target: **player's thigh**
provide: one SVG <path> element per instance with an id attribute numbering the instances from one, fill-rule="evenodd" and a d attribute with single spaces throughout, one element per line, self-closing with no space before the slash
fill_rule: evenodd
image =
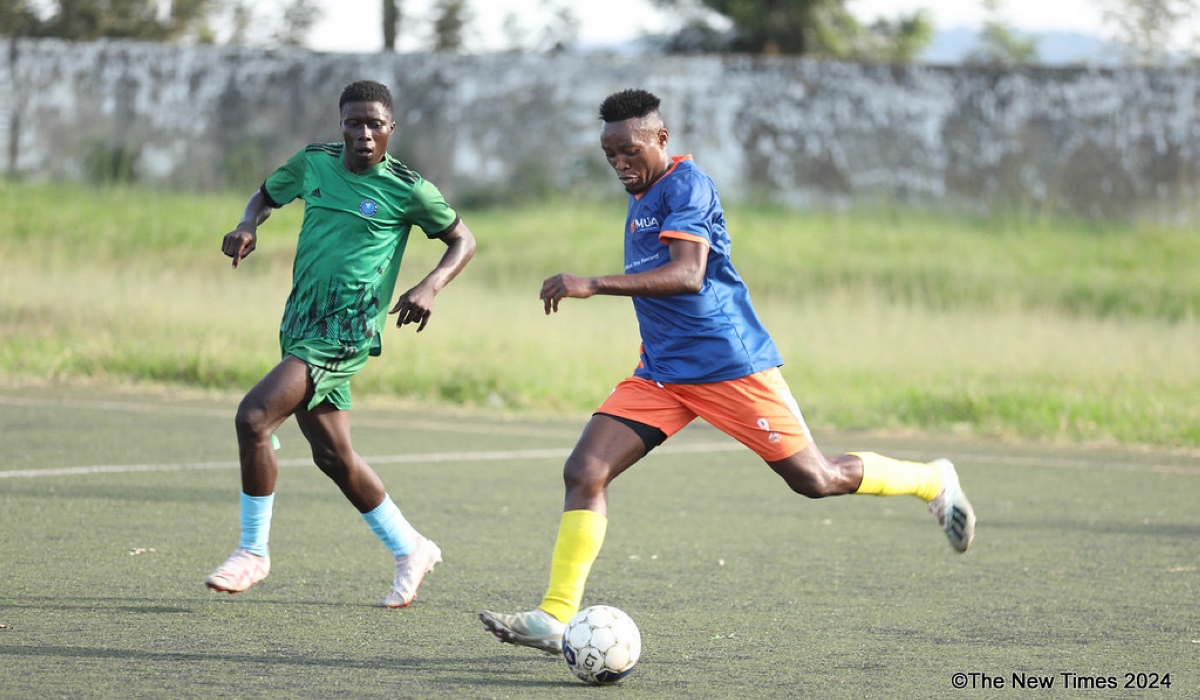
<path id="1" fill-rule="evenodd" d="M 351 407 L 350 381 L 365 365 L 369 356 L 370 342 L 352 343 L 322 338 L 306 339 L 294 339 L 281 335 L 280 340 L 283 352 L 301 359 L 307 364 L 311 383 L 307 404 L 310 409 L 327 402 L 342 410 L 348 411 Z"/>
<path id="2" fill-rule="evenodd" d="M 655 382 L 631 376 L 619 383 L 589 421 L 564 467 L 564 476 L 569 486 L 573 483 L 608 483 L 643 457 L 657 441 L 648 444 L 646 435 L 661 430 L 661 436 L 670 436 L 693 420 L 696 416 L 665 388 Z M 635 423 L 650 428 L 641 434 L 628 423 Z"/>
<path id="3" fill-rule="evenodd" d="M 590 419 L 564 467 L 564 477 L 568 483 L 582 481 L 608 483 L 643 457 L 647 450 L 643 440 L 634 429 L 610 416 L 598 413 Z"/>
<path id="4" fill-rule="evenodd" d="M 687 406 L 668 388 L 658 383 L 635 376 L 626 379 L 619 383 L 596 411 L 597 414 L 607 414 L 653 427 L 661 431 L 667 438 L 676 433 L 695 419 L 696 413 Z"/>
<path id="5" fill-rule="evenodd" d="M 707 384 L 671 386 L 700 417 L 745 445 L 769 463 L 784 460 L 805 451 L 813 442 L 810 432 L 786 382 L 776 367 L 739 379 Z"/>
<path id="6" fill-rule="evenodd" d="M 611 416 L 597 413 L 590 419 L 574 449 L 565 464 L 563 474 L 566 491 L 564 503 L 565 510 L 590 510 L 603 515 L 607 515 L 607 487 L 617 477 L 643 457 L 648 452 L 643 438 L 629 425 Z"/>
<path id="7" fill-rule="evenodd" d="M 311 390 L 311 380 L 307 363 L 296 357 L 287 355 L 245 395 L 238 409 L 238 423 L 273 430 L 304 404 Z"/>

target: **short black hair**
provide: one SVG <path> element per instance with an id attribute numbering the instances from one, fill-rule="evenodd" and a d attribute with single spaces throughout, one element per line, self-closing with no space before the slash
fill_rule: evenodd
<path id="1" fill-rule="evenodd" d="M 352 83 L 344 88 L 339 101 L 339 111 L 348 103 L 355 102 L 377 102 L 383 105 L 390 114 L 393 110 L 393 103 L 392 96 L 388 87 L 378 82 L 367 80 L 363 80 Z"/>
<path id="2" fill-rule="evenodd" d="M 639 89 L 627 89 L 610 95 L 600 104 L 599 116 L 602 121 L 611 123 L 649 116 L 658 112 L 661 101 L 657 96 L 645 90 Z"/>

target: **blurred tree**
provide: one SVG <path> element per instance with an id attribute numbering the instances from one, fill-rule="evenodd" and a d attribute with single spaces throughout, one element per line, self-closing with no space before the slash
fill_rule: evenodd
<path id="1" fill-rule="evenodd" d="M 539 7 L 540 14 L 546 18 L 540 37 L 537 48 L 541 50 L 561 50 L 575 42 L 578 38 L 580 26 L 580 21 L 572 8 L 566 4 L 559 4 L 546 0 L 541 0 Z"/>
<path id="2" fill-rule="evenodd" d="M 1010 23 L 1006 22 L 1002 16 L 1003 8 L 1003 0 L 983 0 L 982 4 L 987 17 L 980 31 L 980 48 L 970 53 L 965 59 L 967 63 L 1005 66 L 1026 65 L 1038 62 L 1037 37 L 1020 38 Z"/>
<path id="3" fill-rule="evenodd" d="M 850 43 L 849 52 L 844 57 L 856 59 L 903 63 L 913 61 L 932 40 L 935 26 L 930 13 L 926 10 L 919 10 L 912 14 L 899 17 L 893 20 L 880 19 L 865 28 L 855 22 L 853 33 L 848 36 Z"/>
<path id="4" fill-rule="evenodd" d="M 506 50 L 514 52 L 533 51 L 551 51 L 564 49 L 574 43 L 578 38 L 580 22 L 575 12 L 568 3 L 551 0 L 540 0 L 536 13 L 530 13 L 543 22 L 540 29 L 525 26 L 516 12 L 507 12 L 502 27 L 502 31 L 506 39 Z"/>
<path id="5" fill-rule="evenodd" d="M 36 14 L 27 0 L 0 0 L 0 35 L 7 36 L 28 36 L 35 33 L 40 23 Z"/>
<path id="6" fill-rule="evenodd" d="M 434 14 L 433 25 L 433 49 L 437 51 L 458 52 L 462 51 L 464 47 L 464 30 L 470 19 L 470 11 L 467 0 L 436 0 L 433 9 Z"/>
<path id="7" fill-rule="evenodd" d="M 250 2 L 233 0 L 223 3 L 222 10 L 225 14 L 230 31 L 228 43 L 235 45 L 243 45 L 251 43 L 249 34 L 254 21 L 254 15 L 253 8 Z"/>
<path id="8" fill-rule="evenodd" d="M 11 35 L 53 37 L 79 41 L 89 41 L 104 38 L 156 41 L 189 41 L 199 43 L 215 43 L 217 36 L 216 26 L 224 27 L 230 44 L 259 43 L 273 45 L 302 46 L 320 15 L 319 0 L 280 0 L 274 3 L 255 2 L 250 0 L 55 0 L 48 2 L 34 2 L 30 0 L 0 0 L 0 32 Z"/>
<path id="9" fill-rule="evenodd" d="M 789 54 L 865 60 L 906 61 L 912 59 L 932 38 L 933 25 L 928 12 L 920 11 L 891 21 L 881 20 L 869 26 L 861 24 L 846 7 L 847 0 L 651 0 L 658 6 L 680 12 L 690 18 L 681 31 L 667 40 L 666 49 L 673 51 L 724 51 L 766 54 Z M 710 15 L 715 15 L 732 25 L 728 31 L 715 27 Z"/>
<path id="10" fill-rule="evenodd" d="M 204 25 L 208 14 L 215 6 L 214 0 L 174 0 L 162 7 L 157 0 L 56 0 L 49 4 L 49 17 L 38 21 L 33 31 L 34 35 L 85 41 L 107 38 L 123 38 L 156 41 L 165 41 L 179 38 Z M 20 2 L 27 7 L 28 3 Z"/>
<path id="11" fill-rule="evenodd" d="M 1114 39 L 1128 48 L 1128 61 L 1141 65 L 1153 65 L 1171 62 L 1172 53 L 1189 57 L 1194 61 L 1200 60 L 1200 0 L 1097 0 L 1101 8 L 1105 24 L 1112 29 Z M 1190 28 L 1190 37 L 1185 31 Z"/>
<path id="12" fill-rule="evenodd" d="M 387 52 L 395 52 L 401 20 L 402 0 L 383 0 L 383 49 Z"/>
<path id="13" fill-rule="evenodd" d="M 227 43 L 234 45 L 253 45 L 302 47 L 306 45 L 309 33 L 321 16 L 319 0 L 277 0 L 271 3 L 259 2 L 255 0 L 212 0 L 203 30 L 197 40 L 203 43 L 216 43 L 216 32 L 210 28 L 214 25 L 219 25 L 227 31 Z"/>
<path id="14" fill-rule="evenodd" d="M 272 38 L 275 44 L 294 47 L 302 47 L 306 45 L 308 35 L 321 16 L 321 12 L 318 0 L 289 0 L 282 10 L 282 16 L 274 31 Z"/>

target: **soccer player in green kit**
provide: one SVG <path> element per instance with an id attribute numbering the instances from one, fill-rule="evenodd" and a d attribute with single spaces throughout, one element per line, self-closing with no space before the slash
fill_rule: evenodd
<path id="1" fill-rule="evenodd" d="M 420 333 L 430 319 L 435 295 L 465 267 L 475 252 L 474 236 L 434 185 L 386 153 L 394 127 L 392 95 L 384 84 L 361 80 L 344 88 L 339 101 L 343 143 L 313 143 L 299 150 L 252 195 L 235 230 L 223 237 L 222 252 L 232 259 L 234 268 L 256 248 L 257 229 L 274 209 L 299 198 L 306 204 L 295 256 L 292 289 L 285 306 L 280 333 L 282 360 L 248 392 L 239 406 L 235 420 L 241 468 L 241 538 L 234 554 L 204 581 L 209 588 L 233 594 L 242 592 L 269 575 L 268 540 L 278 468 L 272 447 L 272 434 L 292 415 L 311 447 L 314 463 L 333 480 L 396 559 L 393 588 L 378 605 L 391 608 L 408 607 L 425 575 L 442 559 L 440 549 L 407 521 L 369 465 L 353 450 L 350 434 L 350 380 L 381 347 L 381 331 L 391 313 L 398 327 L 414 323 Z M 448 247 L 436 266 L 388 310 L 410 230 L 413 225 Z"/>

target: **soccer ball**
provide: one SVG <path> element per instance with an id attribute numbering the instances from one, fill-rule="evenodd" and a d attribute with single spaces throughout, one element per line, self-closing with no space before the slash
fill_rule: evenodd
<path id="1" fill-rule="evenodd" d="M 641 648 L 641 638 L 639 629 L 632 619 L 622 610 L 606 605 L 596 605 L 582 610 L 566 625 L 562 640 L 563 656 L 568 666 L 577 677 L 590 684 L 604 685 L 617 683 L 631 672 L 639 659 Z"/>

